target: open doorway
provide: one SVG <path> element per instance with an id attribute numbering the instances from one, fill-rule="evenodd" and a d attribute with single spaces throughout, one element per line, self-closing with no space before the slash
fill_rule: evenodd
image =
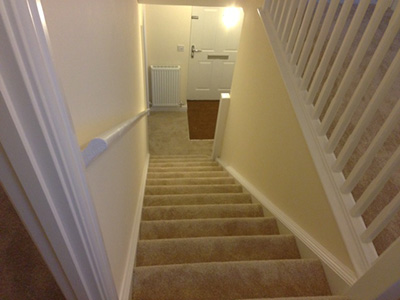
<path id="1" fill-rule="evenodd" d="M 206 135 L 190 134 L 190 139 L 213 139 L 218 107 L 218 101 L 222 92 L 229 92 L 233 75 L 243 18 L 243 9 L 204 7 L 157 5 L 146 5 L 146 35 L 149 70 L 151 65 L 166 66 L 180 66 L 179 100 L 175 106 L 160 107 L 153 104 L 153 110 L 182 110 L 179 103 L 183 103 L 183 111 L 187 109 L 190 115 L 190 103 L 188 108 L 188 100 L 195 100 L 195 107 L 194 120 L 191 116 L 190 129 L 198 129 Z M 151 72 L 149 74 L 150 86 L 152 85 Z M 153 96 L 151 91 L 150 93 L 152 101 Z"/>

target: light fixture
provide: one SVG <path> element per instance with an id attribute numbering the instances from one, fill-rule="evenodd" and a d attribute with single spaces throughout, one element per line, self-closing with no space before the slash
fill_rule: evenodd
<path id="1" fill-rule="evenodd" d="M 222 20 L 225 26 L 228 28 L 234 27 L 239 21 L 240 19 L 240 8 L 232 7 L 228 7 L 224 9 L 223 16 Z"/>

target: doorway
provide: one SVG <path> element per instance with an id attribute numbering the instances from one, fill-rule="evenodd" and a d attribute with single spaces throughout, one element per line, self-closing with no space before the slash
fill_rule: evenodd
<path id="1" fill-rule="evenodd" d="M 221 93 L 229 93 L 231 85 L 237 54 L 240 36 L 243 20 L 243 12 L 241 8 L 227 7 L 192 7 L 189 58 L 187 100 L 219 100 Z"/>

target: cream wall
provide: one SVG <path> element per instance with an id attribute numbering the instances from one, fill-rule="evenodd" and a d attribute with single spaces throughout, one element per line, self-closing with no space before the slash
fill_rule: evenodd
<path id="1" fill-rule="evenodd" d="M 148 5 L 145 6 L 146 15 L 146 36 L 149 68 L 152 65 L 181 65 L 181 88 L 180 95 L 182 103 L 186 103 L 187 78 L 189 54 L 190 42 L 191 10 L 191 6 Z M 184 52 L 177 52 L 177 44 L 184 45 Z"/>
<path id="2" fill-rule="evenodd" d="M 234 74 L 231 93 L 231 100 L 221 158 L 226 164 L 231 166 L 249 181 L 276 205 L 346 265 L 353 268 L 313 163 L 292 107 L 266 34 L 255 8 L 261 6 L 262 1 L 254 1 L 245 6 L 245 16 L 237 62 Z"/>
<path id="3" fill-rule="evenodd" d="M 140 25 L 141 9 L 135 0 L 61 0 L 57 1 L 42 0 L 57 72 L 60 78 L 80 146 L 88 143 L 91 138 L 109 129 L 142 111 L 146 108 L 145 100 Z M 139 199 L 140 185 L 145 169 L 145 163 L 148 156 L 147 137 L 147 121 L 144 117 L 137 125 L 87 168 L 87 178 L 98 217 L 117 290 L 121 293 L 128 257 L 136 207 Z"/>

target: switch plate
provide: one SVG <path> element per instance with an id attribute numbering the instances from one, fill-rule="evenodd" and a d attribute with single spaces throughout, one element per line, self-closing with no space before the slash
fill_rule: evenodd
<path id="1" fill-rule="evenodd" d="M 177 51 L 180 52 L 184 52 L 184 45 L 177 45 Z"/>

